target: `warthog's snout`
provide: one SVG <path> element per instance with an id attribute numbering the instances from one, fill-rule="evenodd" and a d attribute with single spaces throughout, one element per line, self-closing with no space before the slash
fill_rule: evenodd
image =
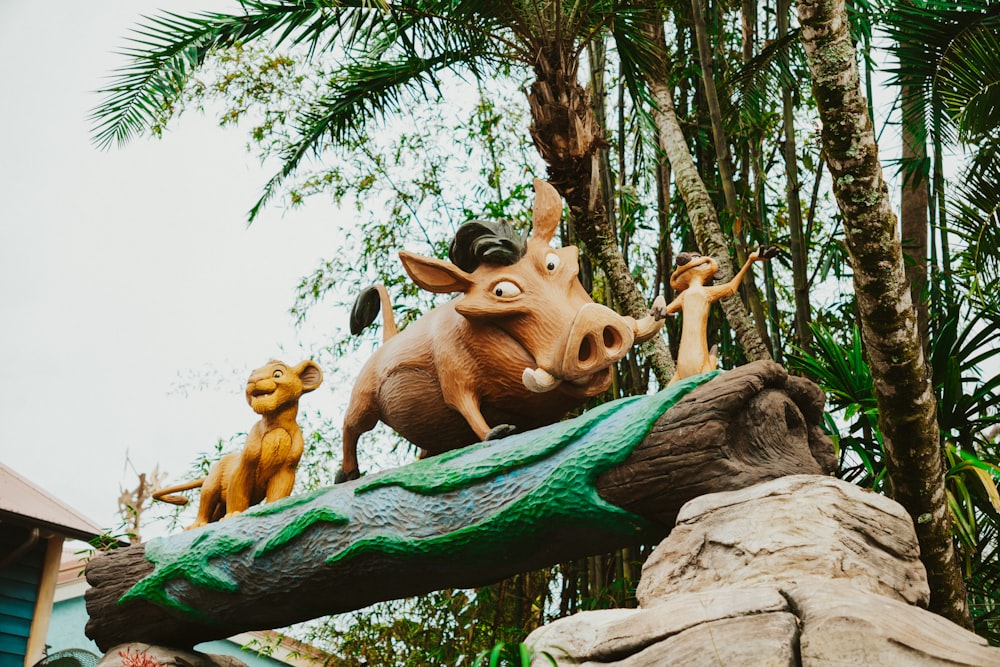
<path id="1" fill-rule="evenodd" d="M 566 340 L 566 345 L 561 366 L 557 371 L 564 378 L 570 380 L 581 378 L 608 367 L 625 356 L 634 342 L 634 335 L 621 316 L 605 306 L 594 303 L 584 304 L 578 312 Z"/>
<path id="2" fill-rule="evenodd" d="M 522 378 L 526 388 L 539 393 L 551 390 L 564 380 L 572 382 L 589 381 L 594 374 L 607 368 L 625 356 L 634 342 L 634 333 L 622 317 L 607 307 L 594 303 L 586 303 L 578 311 L 567 334 L 561 343 L 562 353 L 554 368 L 525 369 Z"/>

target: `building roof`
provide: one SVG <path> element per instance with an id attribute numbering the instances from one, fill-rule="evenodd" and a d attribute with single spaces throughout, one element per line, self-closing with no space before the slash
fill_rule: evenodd
<path id="1" fill-rule="evenodd" d="M 0 521 L 15 523 L 29 527 L 36 527 L 62 536 L 87 541 L 105 532 L 89 519 L 4 465 L 0 462 Z"/>

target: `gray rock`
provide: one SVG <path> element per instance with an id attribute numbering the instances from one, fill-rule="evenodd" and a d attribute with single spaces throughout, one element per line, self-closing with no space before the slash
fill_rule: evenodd
<path id="1" fill-rule="evenodd" d="M 701 624 L 649 647 L 638 653 L 617 663 L 615 667 L 710 667 L 746 665 L 756 667 L 799 667 L 796 648 L 798 632 L 798 620 L 792 613 L 780 612 L 732 618 Z M 589 663 L 594 667 L 598 667 L 597 663 Z"/>
<path id="2" fill-rule="evenodd" d="M 929 591 L 912 524 L 902 507 L 889 499 L 834 478 L 797 474 L 736 491 L 708 494 L 686 503 L 673 530 L 645 563 L 637 594 L 641 607 L 651 607 L 676 594 L 730 587 L 770 586 L 776 589 L 809 582 L 824 583 L 834 578 L 847 586 L 912 604 L 927 605 Z"/>
<path id="3" fill-rule="evenodd" d="M 549 652 L 555 658 L 570 656 L 577 660 L 610 663 L 643 651 L 648 647 L 698 626 L 728 619 L 789 611 L 789 607 L 784 597 L 775 589 L 760 588 L 756 589 L 731 589 L 678 595 L 651 609 L 623 609 L 588 611 L 555 621 L 534 631 L 525 641 L 536 650 Z"/>
<path id="4" fill-rule="evenodd" d="M 865 665 L 871 667 L 916 667 L 954 665 L 993 667 L 1000 665 L 1000 648 L 990 647 L 986 640 L 929 611 L 888 598 L 837 586 L 798 586 L 786 592 L 803 625 L 800 642 L 802 665 L 813 667 L 831 667 L 835 665 Z"/>
<path id="5" fill-rule="evenodd" d="M 548 656 L 554 659 L 558 667 L 608 667 L 717 667 L 721 665 L 752 665 L 756 667 L 798 667 L 797 651 L 798 619 L 788 611 L 773 611 L 713 620 L 688 626 L 680 632 L 665 637 L 656 632 L 647 636 L 650 642 L 634 653 L 615 656 L 607 653 L 584 656 L 571 653 L 568 649 L 531 643 L 533 635 L 527 640 L 536 652 L 545 652 L 547 656 L 536 654 L 531 664 L 535 667 L 553 664 Z M 581 627 L 578 636 L 586 635 L 586 630 Z"/>
<path id="6" fill-rule="evenodd" d="M 525 642 L 537 652 L 532 665 L 556 665 L 594 667 L 696 666 L 700 665 L 825 667 L 852 665 L 895 667 L 1000 667 L 1000 648 L 919 606 L 927 603 L 929 593 L 911 520 L 896 502 L 844 482 L 821 476 L 792 476 L 737 491 L 704 495 L 684 505 L 675 528 L 647 560 L 638 589 L 639 609 L 586 612 L 557 621 L 532 633 Z"/>

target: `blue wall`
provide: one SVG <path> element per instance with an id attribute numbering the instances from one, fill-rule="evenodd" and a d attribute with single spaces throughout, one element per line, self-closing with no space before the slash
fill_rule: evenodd
<path id="1" fill-rule="evenodd" d="M 30 627 L 35 608 L 47 544 L 47 540 L 40 538 L 33 548 L 19 557 L 15 562 L 0 570 L 0 667 L 23 667 Z M 30 530 L 15 525 L 0 523 L 0 555 L 6 556 L 22 546 L 30 536 Z"/>

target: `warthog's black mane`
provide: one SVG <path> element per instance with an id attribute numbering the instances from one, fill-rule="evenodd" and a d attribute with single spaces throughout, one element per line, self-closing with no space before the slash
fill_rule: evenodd
<path id="1" fill-rule="evenodd" d="M 523 235 L 516 232 L 511 224 L 505 221 L 471 221 L 460 225 L 449 247 L 449 258 L 451 262 L 466 272 L 472 273 L 480 264 L 497 265 L 512 265 L 518 262 L 526 251 L 526 240 Z"/>

